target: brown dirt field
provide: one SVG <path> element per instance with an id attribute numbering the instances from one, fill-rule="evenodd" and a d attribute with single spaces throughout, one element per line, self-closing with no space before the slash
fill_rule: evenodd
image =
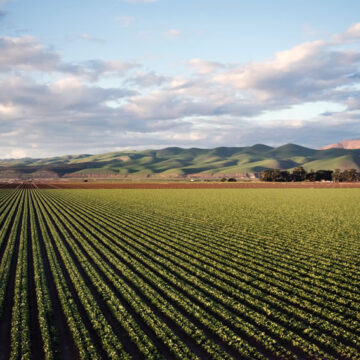
<path id="1" fill-rule="evenodd" d="M 268 189 L 287 188 L 360 188 L 360 182 L 354 183 L 326 183 L 322 182 L 282 183 L 248 182 L 225 183 L 215 182 L 196 182 L 192 183 L 188 182 L 134 182 L 122 183 L 97 182 L 95 181 L 86 183 L 82 182 L 62 182 L 47 182 L 25 183 L 0 184 L 0 188 L 28 188 L 51 189 L 248 189 L 264 188 Z"/>

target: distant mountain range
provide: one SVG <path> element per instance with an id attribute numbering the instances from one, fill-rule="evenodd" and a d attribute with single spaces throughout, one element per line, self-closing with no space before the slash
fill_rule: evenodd
<path id="1" fill-rule="evenodd" d="M 351 149 L 360 149 L 360 140 L 346 140 L 344 141 L 328 145 L 321 148 L 319 149 L 321 150 L 325 150 L 334 148 Z"/>
<path id="2" fill-rule="evenodd" d="M 360 149 L 349 149 L 332 147 L 324 150 L 316 150 L 293 144 L 284 145 L 276 148 L 261 144 L 248 147 L 221 147 L 210 149 L 191 148 L 187 149 L 175 147 L 171 147 L 159 150 L 129 151 L 115 152 L 96 155 L 81 154 L 39 159 L 30 158 L 7 160 L 0 160 L 0 178 L 36 178 L 77 177 L 83 178 L 94 177 L 157 177 L 162 178 L 185 177 L 199 177 L 208 178 L 226 176 L 251 176 L 265 169 L 277 168 L 289 170 L 301 165 L 307 170 L 323 170 L 356 168 L 360 170 Z"/>

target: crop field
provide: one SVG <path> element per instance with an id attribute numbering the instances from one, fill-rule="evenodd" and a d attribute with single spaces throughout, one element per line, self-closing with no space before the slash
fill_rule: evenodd
<path id="1" fill-rule="evenodd" d="M 50 190 L 19 188 L 0 190 L 0 359 L 285 359 L 360 359 L 360 189 L 137 189 L 109 190 L 72 189 Z"/>

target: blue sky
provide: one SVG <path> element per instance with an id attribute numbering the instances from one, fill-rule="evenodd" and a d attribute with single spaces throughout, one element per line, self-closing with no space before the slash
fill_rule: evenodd
<path id="1" fill-rule="evenodd" d="M 120 58 L 127 61 L 136 60 L 158 71 L 177 74 L 178 68 L 183 68 L 182 63 L 191 58 L 203 58 L 208 60 L 224 62 L 247 62 L 272 57 L 275 52 L 287 49 L 304 41 L 314 40 L 329 35 L 342 32 L 359 20 L 360 1 L 338 1 L 334 0 L 309 2 L 299 1 L 278 1 L 206 0 L 188 1 L 160 0 L 153 2 L 141 2 L 135 3 L 118 0 L 84 0 L 70 1 L 19 0 L 6 3 L 3 8 L 10 11 L 8 23 L 12 25 L 12 30 L 6 28 L 1 32 L 5 35 L 17 35 L 18 31 L 35 36 L 43 43 L 53 45 L 67 61 L 79 61 L 96 57 L 100 51 L 102 59 Z M 96 41 L 82 41 L 78 38 L 86 33 Z M 180 35 L 171 37 L 165 34 L 172 29 L 180 31 Z"/>
<path id="2" fill-rule="evenodd" d="M 47 156 L 69 153 L 96 153 L 121 149 L 161 148 L 167 146 L 201 147 L 250 145 L 259 142 L 275 145 L 293 142 L 313 147 L 352 138 L 360 138 L 360 69 L 360 1 L 273 1 L 205 0 L 192 1 L 148 0 L 62 0 L 15 0 L 0 2 L 0 157 Z"/>

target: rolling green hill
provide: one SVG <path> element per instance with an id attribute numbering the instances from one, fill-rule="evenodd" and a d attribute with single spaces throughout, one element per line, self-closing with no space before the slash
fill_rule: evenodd
<path id="1" fill-rule="evenodd" d="M 0 160 L 0 178 L 20 177 L 25 178 L 72 177 L 112 177 L 116 176 L 139 177 L 156 177 L 165 178 L 191 176 L 208 177 L 217 177 L 229 175 L 236 175 L 253 174 L 269 168 L 292 169 L 298 166 L 302 166 L 307 170 L 331 170 L 337 168 L 342 169 L 353 168 L 360 169 L 360 149 L 346 149 L 334 148 L 323 150 L 316 150 L 293 144 L 288 144 L 275 148 L 261 144 L 257 144 L 250 147 L 221 147 L 210 149 L 192 148 L 188 149 L 173 147 L 157 150 L 131 151 L 114 152 L 96 155 L 85 154 L 39 159 L 26 158 L 20 159 Z"/>

